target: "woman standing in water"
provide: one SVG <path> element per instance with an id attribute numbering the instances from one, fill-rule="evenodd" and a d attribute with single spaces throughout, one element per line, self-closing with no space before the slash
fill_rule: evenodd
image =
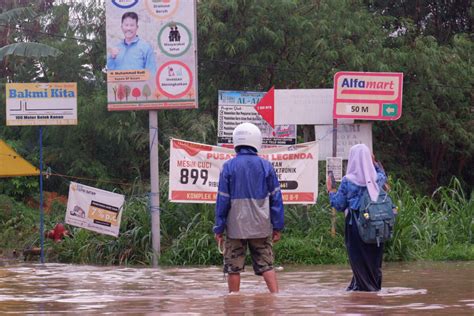
<path id="1" fill-rule="evenodd" d="M 342 179 L 341 184 L 337 191 L 332 187 L 332 180 L 328 177 L 327 186 L 331 206 L 340 211 L 345 211 L 345 243 L 348 253 L 352 271 L 353 277 L 351 282 L 347 289 L 349 291 L 378 291 L 381 289 L 382 277 L 382 272 L 383 244 L 365 244 L 360 237 L 355 219 L 359 216 L 359 209 L 362 195 L 367 190 L 372 201 L 376 201 L 380 190 L 386 181 L 386 175 L 373 158 L 369 148 L 363 144 L 358 144 L 350 148 L 350 150 L 346 175 Z"/>

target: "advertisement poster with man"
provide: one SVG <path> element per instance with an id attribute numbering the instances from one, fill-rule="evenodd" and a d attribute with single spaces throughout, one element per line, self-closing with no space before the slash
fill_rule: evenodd
<path id="1" fill-rule="evenodd" d="M 108 104 L 108 111 L 139 110 L 174 109 L 197 108 L 197 77 L 196 62 L 197 58 L 196 27 L 196 5 L 195 0 L 106 0 L 106 7 L 107 68 Z"/>

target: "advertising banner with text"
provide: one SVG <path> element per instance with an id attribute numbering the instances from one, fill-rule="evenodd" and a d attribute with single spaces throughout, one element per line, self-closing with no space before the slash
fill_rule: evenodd
<path id="1" fill-rule="evenodd" d="M 70 183 L 68 199 L 65 221 L 67 224 L 87 229 L 99 233 L 118 237 L 122 212 L 125 196 L 120 194 L 102 190 L 92 187 L 73 182 Z"/>
<path id="2" fill-rule="evenodd" d="M 174 202 L 191 203 L 215 203 L 220 172 L 224 163 L 235 156 L 233 149 L 196 143 L 176 139 L 172 139 L 170 147 L 169 194 L 169 200 Z M 315 204 L 318 193 L 318 144 L 313 142 L 289 146 L 268 148 L 261 151 L 259 155 L 272 163 L 279 179 L 285 204 Z"/>
<path id="3" fill-rule="evenodd" d="M 197 108 L 197 71 L 196 0 L 106 0 L 106 14 L 108 110 L 113 111 Z"/>
<path id="4" fill-rule="evenodd" d="M 277 125 L 273 128 L 257 113 L 255 106 L 265 94 L 265 92 L 235 91 L 219 91 L 218 106 L 218 145 L 232 148 L 232 133 L 236 126 L 245 122 L 249 122 L 257 125 L 262 133 L 263 141 L 263 148 L 285 145 L 291 145 L 296 144 L 296 125 L 292 124 L 288 125 Z"/>
<path id="5" fill-rule="evenodd" d="M 11 126 L 36 125 L 77 125 L 77 83 L 6 83 L 6 125 Z"/>

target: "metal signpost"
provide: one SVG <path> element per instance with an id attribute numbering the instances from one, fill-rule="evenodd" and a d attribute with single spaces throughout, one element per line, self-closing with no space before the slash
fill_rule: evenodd
<path id="1" fill-rule="evenodd" d="M 127 0 L 111 0 L 106 2 L 107 65 L 108 111 L 149 110 L 150 172 L 150 180 L 151 184 L 150 201 L 153 259 L 153 266 L 157 267 L 160 254 L 160 208 L 159 199 L 158 114 L 157 110 L 166 109 L 194 109 L 198 107 L 197 50 L 196 0 L 184 1 Z M 132 43 L 146 53 L 134 59 L 125 54 L 133 50 Z M 125 22 L 133 28 L 126 30 L 121 25 Z"/>
<path id="2" fill-rule="evenodd" d="M 396 120 L 401 117 L 402 107 L 403 73 L 365 72 L 337 72 L 334 77 L 334 98 L 333 115 L 334 119 L 333 126 L 334 131 L 333 142 L 333 157 L 337 156 L 337 129 L 338 119 L 383 120 Z M 335 235 L 335 221 L 333 221 L 332 233 Z M 333 208 L 333 219 L 335 218 L 335 211 Z"/>
<path id="3" fill-rule="evenodd" d="M 6 126 L 39 126 L 39 143 L 40 165 L 39 186 L 40 184 L 40 262 L 44 264 L 44 221 L 43 198 L 43 146 L 42 142 L 44 125 L 77 125 L 77 83 L 10 83 L 6 85 Z"/>

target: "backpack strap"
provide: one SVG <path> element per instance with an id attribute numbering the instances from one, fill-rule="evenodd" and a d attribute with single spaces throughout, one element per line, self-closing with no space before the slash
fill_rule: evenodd
<path id="1" fill-rule="evenodd" d="M 359 205 L 359 215 L 360 217 L 361 210 L 361 206 L 366 203 L 367 202 L 365 202 L 368 196 L 368 192 L 367 188 L 362 188 L 362 195 L 360 196 Z M 353 224 L 352 219 L 357 215 L 353 212 L 354 210 L 350 208 L 349 209 L 350 216 L 349 225 L 351 225 Z"/>

